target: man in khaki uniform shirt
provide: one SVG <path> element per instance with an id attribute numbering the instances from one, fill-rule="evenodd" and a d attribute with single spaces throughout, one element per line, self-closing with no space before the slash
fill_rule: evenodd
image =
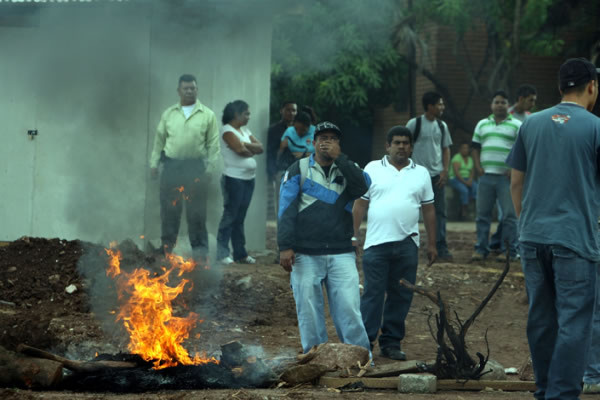
<path id="1" fill-rule="evenodd" d="M 219 140 L 219 132 L 215 113 L 197 100 L 197 86 L 195 76 L 185 74 L 180 77 L 177 91 L 181 100 L 164 111 L 159 122 L 150 161 L 152 178 L 158 177 L 158 165 L 162 162 L 163 168 L 160 179 L 160 198 L 162 251 L 169 254 L 175 246 L 180 225 L 183 203 L 185 203 L 189 238 L 194 257 L 198 259 L 206 259 L 208 252 L 208 235 L 206 229 L 206 201 L 208 185 L 207 173 L 214 170 L 220 153 Z"/>

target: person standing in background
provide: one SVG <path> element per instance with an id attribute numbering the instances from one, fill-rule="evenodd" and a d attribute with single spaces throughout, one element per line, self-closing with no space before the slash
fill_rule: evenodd
<path id="1" fill-rule="evenodd" d="M 459 193 L 461 205 L 460 214 L 461 219 L 464 219 L 468 213 L 468 207 L 470 200 L 476 198 L 477 190 L 477 180 L 475 180 L 475 173 L 474 162 L 471 156 L 469 155 L 470 147 L 468 142 L 464 142 L 460 144 L 459 152 L 452 158 L 449 176 L 449 184 Z"/>
<path id="2" fill-rule="evenodd" d="M 522 122 L 531 114 L 531 111 L 535 106 L 537 99 L 537 92 L 535 87 L 528 84 L 523 84 L 517 90 L 517 102 L 507 109 L 510 115 L 514 118 Z M 498 218 L 499 222 L 495 233 L 491 237 L 489 247 L 491 251 L 499 255 L 505 252 L 504 244 L 501 239 L 502 235 L 502 213 L 500 207 L 497 202 Z"/>
<path id="3" fill-rule="evenodd" d="M 197 86 L 196 79 L 193 75 L 185 74 L 180 76 L 177 91 L 181 100 L 164 111 L 159 122 L 150 161 L 151 177 L 156 179 L 159 174 L 158 166 L 162 159 L 163 167 L 160 179 L 161 253 L 171 253 L 176 244 L 184 202 L 186 205 L 186 214 L 189 238 L 193 257 L 199 261 L 205 261 L 208 256 L 208 234 L 206 228 L 206 204 L 209 179 L 208 174 L 215 171 L 219 155 L 219 133 L 215 113 L 197 100 Z"/>
<path id="4" fill-rule="evenodd" d="M 254 191 L 256 167 L 255 155 L 263 153 L 263 146 L 252 134 L 246 126 L 249 122 L 250 112 L 248 104 L 241 99 L 227 104 L 223 112 L 221 134 L 221 151 L 224 163 L 224 168 L 221 182 L 224 210 L 219 226 L 217 238 L 217 259 L 220 264 L 225 265 L 235 263 L 255 264 L 256 260 L 247 254 L 245 243 L 244 220 Z M 230 255 L 229 243 L 230 239 L 233 249 L 233 259 Z"/>
<path id="5" fill-rule="evenodd" d="M 452 261 L 452 255 L 448 249 L 446 237 L 446 217 L 445 186 L 448 179 L 450 155 L 450 147 L 452 143 L 451 135 L 445 122 L 440 119 L 445 109 L 444 101 L 439 93 L 433 92 L 428 92 L 423 95 L 422 102 L 425 112 L 422 116 L 409 120 L 406 126 L 413 134 L 413 152 L 411 158 L 417 165 L 423 166 L 430 172 L 435 199 L 434 203 L 436 212 L 436 245 L 439 261 Z"/>

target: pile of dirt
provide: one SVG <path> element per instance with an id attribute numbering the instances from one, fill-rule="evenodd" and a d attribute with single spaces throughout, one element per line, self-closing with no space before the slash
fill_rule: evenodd
<path id="1" fill-rule="evenodd" d="M 0 333 L 0 346 L 12 349 L 21 342 L 43 348 L 49 348 L 59 344 L 56 331 L 63 327 L 66 319 L 78 318 L 89 319 L 91 310 L 89 296 L 95 280 L 94 274 L 102 277 L 109 261 L 105 249 L 101 246 L 77 240 L 71 241 L 56 238 L 52 239 L 24 237 L 0 248 L 0 326 L 4 327 Z M 147 261 L 147 257 L 131 242 L 126 241 L 119 245 L 123 255 L 122 265 L 124 269 L 131 269 Z M 98 327 L 86 321 L 83 325 L 87 336 L 97 337 L 102 335 Z"/>

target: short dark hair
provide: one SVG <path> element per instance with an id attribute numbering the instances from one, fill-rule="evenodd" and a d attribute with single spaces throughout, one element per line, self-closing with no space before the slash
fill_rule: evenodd
<path id="1" fill-rule="evenodd" d="M 581 84 L 577 86 L 569 87 L 562 90 L 562 96 L 567 95 L 575 93 L 576 94 L 580 95 L 584 93 L 589 83 L 589 80 L 588 82 Z"/>
<path id="2" fill-rule="evenodd" d="M 427 92 L 423 95 L 422 100 L 423 107 L 425 111 L 427 111 L 428 105 L 436 105 L 442 97 L 438 92 L 432 92 Z"/>
<path id="3" fill-rule="evenodd" d="M 282 102 L 281 105 L 280 109 L 283 109 L 286 105 L 291 104 L 295 104 L 296 106 L 297 102 L 295 101 L 290 100 L 286 100 Z"/>
<path id="4" fill-rule="evenodd" d="M 503 90 L 496 90 L 491 97 L 492 102 L 494 98 L 498 96 L 500 96 L 508 100 L 508 96 L 506 92 Z"/>
<path id="5" fill-rule="evenodd" d="M 523 84 L 518 88 L 516 92 L 517 100 L 521 97 L 528 97 L 531 95 L 537 95 L 537 91 L 535 87 L 533 85 L 527 84 Z"/>
<path id="6" fill-rule="evenodd" d="M 307 105 L 303 105 L 300 110 L 303 112 L 307 113 L 310 117 L 311 119 L 311 123 L 313 124 L 317 122 L 317 117 L 315 112 L 313 108 Z"/>
<path id="7" fill-rule="evenodd" d="M 179 77 L 178 86 L 178 87 L 180 86 L 182 82 L 197 82 L 195 76 L 191 74 L 184 74 Z"/>
<path id="8" fill-rule="evenodd" d="M 411 146 L 413 143 L 413 134 L 407 127 L 399 125 L 391 128 L 388 132 L 386 137 L 387 143 L 389 146 L 391 144 L 394 137 L 397 136 L 401 136 L 408 137 Z"/>
<path id="9" fill-rule="evenodd" d="M 301 111 L 302 112 L 297 113 L 294 119 L 294 122 L 298 122 L 302 124 L 307 126 L 307 127 L 311 125 L 312 121 L 312 120 L 309 114 L 305 112 Z"/>
<path id="10" fill-rule="evenodd" d="M 222 122 L 223 124 L 227 124 L 235 118 L 235 113 L 240 114 L 248 110 L 249 106 L 245 101 L 241 100 L 235 100 L 235 101 L 228 103 L 225 107 L 223 111 Z"/>

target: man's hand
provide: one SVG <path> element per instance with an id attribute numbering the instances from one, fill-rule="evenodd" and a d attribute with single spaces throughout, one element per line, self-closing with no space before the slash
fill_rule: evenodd
<path id="1" fill-rule="evenodd" d="M 332 160 L 336 160 L 340 154 L 341 153 L 341 149 L 338 141 L 331 141 L 329 142 L 325 142 L 320 145 L 320 149 L 328 155 Z"/>
<path id="2" fill-rule="evenodd" d="M 159 174 L 158 172 L 158 168 L 151 168 L 150 174 L 152 179 L 156 179 L 157 178 Z"/>
<path id="3" fill-rule="evenodd" d="M 434 242 L 434 244 L 429 244 L 428 247 L 427 251 L 428 261 L 427 266 L 430 266 L 436 261 L 437 257 L 438 256 L 436 247 Z"/>
<path id="4" fill-rule="evenodd" d="M 478 166 L 477 169 L 478 176 L 482 176 L 484 175 L 484 171 L 482 167 L 480 166 Z"/>
<path id="5" fill-rule="evenodd" d="M 447 170 L 443 170 L 440 174 L 439 176 L 439 180 L 437 184 L 438 187 L 442 187 L 443 186 L 447 183 L 448 177 L 448 172 Z"/>
<path id="6" fill-rule="evenodd" d="M 295 254 L 293 249 L 289 249 L 280 252 L 280 264 L 283 268 L 285 271 L 290 272 L 292 271 L 292 267 L 295 262 Z"/>

